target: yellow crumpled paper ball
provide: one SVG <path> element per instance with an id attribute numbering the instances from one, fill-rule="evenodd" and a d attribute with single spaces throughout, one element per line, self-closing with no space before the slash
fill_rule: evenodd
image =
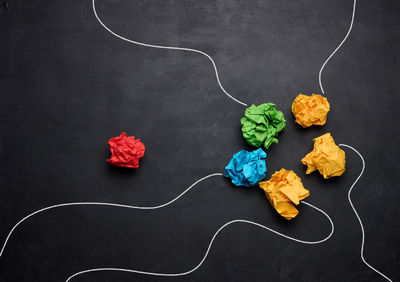
<path id="1" fill-rule="evenodd" d="M 345 170 L 345 152 L 336 145 L 333 138 L 329 132 L 323 135 L 314 139 L 314 149 L 309 153 L 301 160 L 304 165 L 307 165 L 307 169 L 306 174 L 308 174 L 316 170 L 317 170 L 322 174 L 325 179 L 335 176 L 339 176 L 343 174 Z"/>
<path id="2" fill-rule="evenodd" d="M 330 104 L 326 98 L 318 94 L 313 94 L 310 96 L 299 94 L 295 99 L 292 105 L 292 112 L 294 115 L 296 120 L 294 120 L 304 128 L 309 127 L 312 125 L 324 125 L 327 119 L 327 115 L 330 109 Z"/>
<path id="3" fill-rule="evenodd" d="M 299 177 L 293 171 L 284 169 L 282 168 L 281 170 L 276 172 L 272 175 L 270 180 L 259 183 L 260 188 L 264 190 L 267 197 L 271 204 L 281 216 L 288 220 L 289 220 L 297 216 L 298 211 L 293 204 L 298 205 L 301 200 L 309 196 L 309 191 L 305 189 Z"/>

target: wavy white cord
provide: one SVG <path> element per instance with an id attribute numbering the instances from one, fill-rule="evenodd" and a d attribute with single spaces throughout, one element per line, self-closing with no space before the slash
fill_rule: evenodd
<path id="1" fill-rule="evenodd" d="M 319 82 L 320 88 L 323 94 L 324 94 L 324 90 L 322 85 L 321 76 L 322 76 L 322 72 L 326 65 L 329 61 L 334 55 L 341 47 L 347 39 L 352 29 L 354 21 L 356 8 L 356 0 L 354 0 L 353 4 L 353 8 L 351 22 L 348 30 L 347 33 L 344 38 L 336 48 L 325 61 L 322 66 L 319 72 Z"/>
<path id="2" fill-rule="evenodd" d="M 244 223 L 256 226 L 267 230 L 285 238 L 299 243 L 308 244 L 318 244 L 324 242 L 330 238 L 334 232 L 334 225 L 331 219 L 328 214 L 321 209 L 307 202 L 302 201 L 302 203 L 315 209 L 320 212 L 327 217 L 331 225 L 331 231 L 329 235 L 322 239 L 317 241 L 307 241 L 291 237 L 274 230 L 266 226 L 252 221 L 241 219 L 236 219 L 228 222 L 221 226 L 214 234 L 202 259 L 196 266 L 189 270 L 184 272 L 174 273 L 166 273 L 152 272 L 133 269 L 106 267 L 89 269 L 78 272 L 70 276 L 66 281 L 67 282 L 71 281 L 74 278 L 81 275 L 94 272 L 107 271 L 125 272 L 139 274 L 154 276 L 173 277 L 182 276 L 187 275 L 197 270 L 203 264 L 207 257 L 209 253 L 215 239 L 220 232 L 226 227 L 235 223 Z"/>
<path id="3" fill-rule="evenodd" d="M 334 225 L 332 220 L 327 213 L 311 204 L 304 201 L 302 203 L 315 209 L 327 217 L 331 225 L 331 233 L 326 237 L 317 241 L 307 241 L 291 237 L 274 230 L 258 223 L 242 219 L 233 220 L 226 223 L 218 229 L 212 238 L 205 254 L 203 258 L 197 266 L 188 271 L 179 273 L 157 273 L 131 269 L 113 268 L 99 268 L 86 270 L 76 273 L 68 278 L 67 281 L 69 281 L 76 276 L 91 272 L 102 271 L 120 271 L 157 276 L 181 276 L 189 274 L 195 271 L 202 265 L 206 258 L 216 237 L 223 229 L 232 224 L 237 223 L 247 223 L 265 229 L 278 235 L 293 241 L 305 244 L 318 244 L 324 242 L 330 238 L 334 232 Z M 31 213 L 23 218 L 16 224 L 14 225 L 4 241 L 0 254 L 0 258 L 1 258 L 8 242 L 15 229 L 28 219 L 42 212 L 58 208 L 70 206 L 88 206 L 88 205 L 113 207 L 133 209 L 144 210 L 153 210 L 165 207 L 173 203 L 180 198 L 200 182 L 214 176 L 222 176 L 222 173 L 213 173 L 198 180 L 191 185 L 179 195 L 166 203 L 154 206 L 137 206 L 120 204 L 101 202 L 75 202 L 59 204 L 43 208 Z"/>
<path id="4" fill-rule="evenodd" d="M 180 47 L 167 46 L 150 44 L 132 40 L 124 37 L 118 34 L 113 31 L 102 22 L 97 13 L 95 4 L 95 0 L 92 0 L 92 5 L 94 14 L 99 23 L 110 33 L 116 37 L 127 42 L 138 45 L 146 47 L 161 49 L 175 50 L 192 52 L 197 53 L 203 55 L 208 58 L 211 62 L 214 68 L 216 79 L 221 90 L 230 98 L 234 101 L 242 105 L 247 107 L 247 104 L 235 98 L 227 92 L 221 84 L 216 64 L 215 63 L 211 56 L 204 52 L 196 49 Z"/>
<path id="5" fill-rule="evenodd" d="M 2 255 L 11 236 L 16 228 L 22 223 L 31 217 L 42 212 L 62 207 L 73 206 L 93 205 L 100 206 L 108 206 L 113 207 L 133 209 L 144 210 L 153 210 L 165 207 L 173 203 L 180 198 L 190 190 L 196 185 L 202 181 L 215 176 L 221 176 L 224 174 L 219 173 L 215 173 L 206 176 L 198 180 L 191 185 L 184 191 L 176 197 L 166 203 L 154 206 L 137 206 L 120 204 L 101 202 L 73 202 L 54 205 L 40 209 L 36 211 L 31 213 L 23 218 L 16 224 L 13 227 L 6 238 L 5 242 L 3 244 L 2 248 L 0 252 L 0 259 Z"/>
<path id="6" fill-rule="evenodd" d="M 361 220 L 351 200 L 351 193 L 354 187 L 361 177 L 364 171 L 365 167 L 365 162 L 363 156 L 354 148 L 348 145 L 344 144 L 339 144 L 339 146 L 344 147 L 346 147 L 356 152 L 361 159 L 362 163 L 362 169 L 359 175 L 351 186 L 348 192 L 348 200 L 359 222 L 361 229 L 362 233 L 361 250 L 360 252 L 362 261 L 371 269 L 380 275 L 387 280 L 391 282 L 392 282 L 392 280 L 372 266 L 365 260 L 364 256 L 364 252 L 365 234 L 364 228 Z"/>

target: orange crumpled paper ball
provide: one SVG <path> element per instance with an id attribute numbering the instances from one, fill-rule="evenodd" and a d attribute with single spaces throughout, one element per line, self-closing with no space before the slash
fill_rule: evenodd
<path id="1" fill-rule="evenodd" d="M 305 189 L 302 183 L 300 178 L 291 170 L 287 170 L 283 168 L 281 170 L 276 172 L 272 175 L 270 180 L 259 183 L 260 188 L 264 190 L 267 198 L 271 204 L 281 216 L 288 220 L 290 220 L 297 216 L 298 211 L 293 204 L 298 205 L 300 201 L 309 196 L 309 191 Z"/>
<path id="2" fill-rule="evenodd" d="M 144 144 L 140 141 L 139 137 L 137 140 L 133 135 L 128 137 L 126 133 L 122 132 L 120 136 L 115 137 L 111 138 L 108 142 L 109 147 L 112 155 L 110 159 L 107 159 L 107 162 L 112 165 L 123 167 L 133 168 L 135 169 L 139 168 L 139 159 L 144 156 L 145 148 Z"/>
<path id="3" fill-rule="evenodd" d="M 330 104 L 326 98 L 318 94 L 313 94 L 310 96 L 299 94 L 295 99 L 292 105 L 292 112 L 294 115 L 296 120 L 294 120 L 304 128 L 309 127 L 312 125 L 324 125 L 327 119 L 327 115 L 330 109 Z"/>
<path id="4" fill-rule="evenodd" d="M 345 152 L 336 145 L 333 138 L 329 132 L 323 135 L 314 139 L 314 149 L 301 160 L 304 165 L 307 165 L 307 169 L 306 174 L 308 174 L 316 170 L 317 170 L 322 174 L 325 179 L 335 176 L 339 176 L 343 174 L 345 170 Z"/>

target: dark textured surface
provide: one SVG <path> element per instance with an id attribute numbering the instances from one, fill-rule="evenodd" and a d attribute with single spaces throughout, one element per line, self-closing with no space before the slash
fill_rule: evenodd
<path id="1" fill-rule="evenodd" d="M 317 173 L 307 176 L 300 160 L 312 147 L 312 138 L 330 131 L 337 142 L 352 145 L 364 155 L 367 167 L 364 175 L 354 190 L 353 199 L 365 225 L 366 237 L 365 258 L 394 280 L 399 280 L 400 181 L 399 118 L 400 1 L 359 0 L 354 28 L 350 37 L 323 72 L 323 84 L 332 108 L 326 125 L 305 130 L 296 125 L 290 111 L 290 104 L 298 93 L 319 93 L 317 74 L 324 60 L 344 37 L 350 21 L 352 0 L 174 1 L 98 0 L 98 11 L 101 18 L 115 31 L 129 38 L 152 43 L 197 48 L 209 53 L 218 65 L 223 85 L 233 96 L 247 103 L 275 102 L 288 119 L 287 128 L 267 153 L 268 176 L 282 167 L 295 170 L 311 193 L 308 201 L 324 209 L 335 221 L 336 233 L 327 243 L 313 246 L 301 245 L 260 229 L 242 224 L 229 227 L 217 238 L 208 259 L 199 270 L 186 277 L 165 279 L 132 274 L 110 273 L 87 274 L 73 281 L 384 281 L 360 261 L 361 230 L 347 200 L 347 191 L 361 170 L 361 160 L 347 148 L 347 171 L 342 177 L 326 181 Z M 217 86 L 210 62 L 201 55 L 175 51 L 158 50 L 134 46 L 113 37 L 100 26 L 92 13 L 90 1 L 45 1 L 9 0 L 2 3 L 0 14 L 0 237 L 2 241 L 13 225 L 30 212 L 49 205 L 71 201 L 102 201 L 142 205 L 151 205 L 165 202 L 181 192 L 194 181 L 210 173 L 221 172 L 233 153 L 243 148 L 251 149 L 241 138 L 239 120 L 245 108 L 227 98 Z M 254 220 L 295 237 L 317 241 L 330 231 L 327 219 L 304 205 L 295 221 L 288 222 L 276 214 L 259 189 L 236 189 L 225 179 L 217 177 L 203 182 L 186 196 L 167 208 L 155 211 L 140 211 L 94 207 L 70 207 L 39 215 L 29 220 L 17 229 L 0 260 L 0 281 L 63 281 L 74 272 L 93 267 L 111 266 L 163 272 L 177 272 L 189 270 L 201 260 L 212 235 L 223 223 L 235 218 Z M 106 141 L 122 131 L 140 137 L 146 146 L 146 153 L 138 172 L 109 167 L 104 160 L 108 157 Z"/>

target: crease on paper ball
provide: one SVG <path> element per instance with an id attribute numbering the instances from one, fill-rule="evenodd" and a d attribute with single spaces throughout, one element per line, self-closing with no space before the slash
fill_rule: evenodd
<path id="1" fill-rule="evenodd" d="M 259 184 L 260 188 L 264 190 L 267 198 L 271 204 L 280 215 L 286 219 L 290 220 L 297 216 L 298 212 L 294 205 L 298 205 L 300 201 L 309 196 L 309 191 L 305 189 L 302 183 L 300 178 L 291 170 L 287 170 L 283 168 L 281 170 L 274 173 L 268 181 L 260 182 Z"/>
<path id="2" fill-rule="evenodd" d="M 330 109 L 330 104 L 326 98 L 318 94 L 313 94 L 310 96 L 299 94 L 295 99 L 292 105 L 292 112 L 295 117 L 295 122 L 299 124 L 304 128 L 309 127 L 313 125 L 324 125 L 326 122 L 328 113 Z"/>
<path id="3" fill-rule="evenodd" d="M 133 135 L 128 137 L 126 133 L 122 132 L 120 136 L 115 137 L 111 138 L 108 142 L 109 147 L 112 155 L 107 161 L 111 165 L 136 169 L 139 168 L 139 159 L 144 156 L 145 148 L 144 144 L 140 141 L 139 137 L 137 140 Z"/>
<path id="4" fill-rule="evenodd" d="M 242 127 L 241 131 L 244 137 L 248 144 L 258 147 L 264 146 L 267 150 L 272 143 L 278 143 L 278 139 L 274 137 L 276 137 L 280 131 L 282 131 L 286 126 L 286 121 L 282 112 L 276 109 L 275 104 L 271 103 L 265 103 L 258 106 L 252 105 L 250 107 L 246 108 L 244 116 L 240 120 Z"/>
<path id="5" fill-rule="evenodd" d="M 243 186 L 250 187 L 255 185 L 265 177 L 266 170 L 266 166 L 265 159 L 267 155 L 261 148 L 250 152 L 242 150 L 234 154 L 232 158 L 226 167 L 224 172 L 224 176 L 231 178 L 232 183 L 237 186 Z"/>
<path id="6" fill-rule="evenodd" d="M 317 170 L 322 174 L 325 179 L 336 176 L 340 176 L 344 173 L 346 160 L 345 159 L 345 152 L 336 145 L 333 138 L 329 132 L 323 135 L 314 139 L 314 149 L 301 160 L 304 165 L 307 165 L 307 169 L 306 174 L 309 174 L 314 171 Z"/>

